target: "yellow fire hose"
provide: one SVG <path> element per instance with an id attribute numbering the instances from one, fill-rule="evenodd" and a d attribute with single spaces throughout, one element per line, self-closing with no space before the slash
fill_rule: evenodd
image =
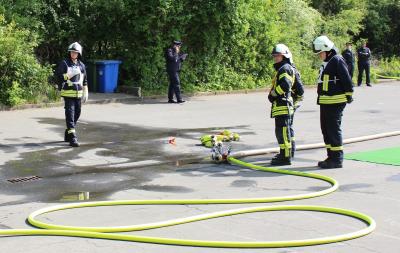
<path id="1" fill-rule="evenodd" d="M 222 199 L 147 200 L 130 200 L 89 202 L 60 205 L 41 209 L 30 214 L 27 221 L 32 225 L 40 229 L 16 229 L 0 230 L 0 235 L 17 235 L 26 236 L 31 235 L 54 236 L 66 236 L 117 240 L 160 244 L 190 246 L 235 248 L 261 248 L 306 246 L 324 244 L 348 240 L 364 236 L 372 232 L 376 226 L 375 221 L 370 217 L 364 214 L 354 211 L 330 207 L 301 205 L 291 206 L 262 206 L 237 209 L 217 212 L 170 220 L 161 222 L 118 227 L 84 227 L 66 226 L 44 223 L 35 218 L 46 213 L 78 208 L 106 206 L 129 205 L 186 205 L 209 204 L 230 204 L 263 203 L 297 200 L 316 197 L 328 194 L 338 189 L 338 185 L 337 181 L 329 177 L 318 174 L 264 167 L 241 161 L 233 157 L 228 157 L 229 163 L 252 169 L 275 173 L 306 177 L 324 181 L 331 184 L 330 188 L 317 192 L 312 193 L 278 197 L 262 198 Z M 303 211 L 311 211 L 331 213 L 348 216 L 364 221 L 368 226 L 358 231 L 340 235 L 311 239 L 284 241 L 258 241 L 254 242 L 242 241 L 220 241 L 198 240 L 187 240 L 183 239 L 154 237 L 120 234 L 117 232 L 126 232 L 153 229 L 215 218 L 256 212 L 277 211 L 292 211 L 290 210 Z"/>
<path id="2" fill-rule="evenodd" d="M 379 74 L 373 70 L 371 70 L 372 74 L 373 74 L 378 77 L 386 79 L 389 79 L 400 80 L 400 77 L 396 76 L 386 76 Z"/>

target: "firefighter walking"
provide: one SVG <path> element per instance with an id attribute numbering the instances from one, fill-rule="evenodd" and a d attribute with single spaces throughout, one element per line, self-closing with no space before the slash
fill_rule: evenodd
<path id="1" fill-rule="evenodd" d="M 318 54 L 323 63 L 319 72 L 317 92 L 318 92 L 318 105 L 320 105 L 320 123 L 323 136 L 327 151 L 327 158 L 323 161 L 318 162 L 319 168 L 342 168 L 343 158 L 343 144 L 341 127 L 343 112 L 346 104 L 352 102 L 353 88 L 352 81 L 345 62 L 342 56 L 338 54 L 333 42 L 327 36 L 320 36 L 315 39 L 313 43 L 314 52 Z"/>
<path id="2" fill-rule="evenodd" d="M 85 66 L 81 61 L 82 51 L 82 47 L 77 41 L 68 47 L 68 58 L 59 63 L 57 67 L 56 74 L 58 82 L 58 87 L 61 92 L 61 96 L 64 98 L 65 106 L 64 105 L 65 110 L 66 128 L 64 136 L 64 141 L 69 143 L 71 147 L 80 147 L 76 132 L 76 125 L 81 114 L 81 104 L 86 102 L 88 98 L 88 91 L 86 70 Z"/>

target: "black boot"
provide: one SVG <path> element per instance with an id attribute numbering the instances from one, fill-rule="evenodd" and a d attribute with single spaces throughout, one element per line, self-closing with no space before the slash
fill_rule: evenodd
<path id="1" fill-rule="evenodd" d="M 68 129 L 65 130 L 64 138 L 64 142 L 70 142 L 69 134 L 68 133 Z"/>
<path id="2" fill-rule="evenodd" d="M 337 168 L 341 168 L 343 167 L 342 162 L 343 161 L 338 161 L 330 159 L 325 159 L 327 160 L 318 163 L 318 165 L 320 168 L 327 169 Z"/>
<path id="3" fill-rule="evenodd" d="M 323 161 L 319 161 L 318 163 L 318 167 L 321 167 L 322 164 L 327 163 L 327 162 L 329 159 L 329 157 L 327 158 Z"/>
<path id="4" fill-rule="evenodd" d="M 69 142 L 71 147 L 78 147 L 81 145 L 78 142 L 77 136 L 76 136 L 75 132 L 71 132 L 73 133 L 69 133 Z"/>
<path id="5" fill-rule="evenodd" d="M 290 157 L 285 157 L 280 154 L 277 155 L 271 159 L 271 161 L 270 165 L 272 166 L 276 166 L 291 165 L 291 162 Z"/>
<path id="6" fill-rule="evenodd" d="M 72 137 L 74 138 L 71 138 L 70 145 L 72 147 L 79 147 L 80 145 L 76 137 Z"/>

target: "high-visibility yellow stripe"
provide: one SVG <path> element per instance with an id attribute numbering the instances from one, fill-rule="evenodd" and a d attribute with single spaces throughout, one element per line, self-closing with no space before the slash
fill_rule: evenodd
<path id="1" fill-rule="evenodd" d="M 342 100 L 332 101 L 328 101 L 320 100 L 319 103 L 322 104 L 328 104 L 326 105 L 331 104 L 338 104 L 345 103 L 348 101 L 346 100 Z"/>
<path id="2" fill-rule="evenodd" d="M 331 147 L 331 151 L 339 151 L 343 150 L 343 146 L 339 146 L 335 147 Z"/>
<path id="3" fill-rule="evenodd" d="M 284 93 L 283 88 L 282 90 L 281 86 L 278 85 L 276 88 L 276 92 L 280 95 L 283 95 Z"/>
<path id="4" fill-rule="evenodd" d="M 275 111 L 287 110 L 289 108 L 286 106 L 275 106 L 275 108 L 274 106 L 272 110 Z"/>
<path id="5" fill-rule="evenodd" d="M 64 97 L 66 97 L 79 98 L 83 96 L 83 91 L 81 90 L 78 91 L 74 90 L 62 90 L 61 92 L 61 96 Z"/>
<path id="6" fill-rule="evenodd" d="M 75 129 L 69 129 L 68 132 L 68 134 L 75 133 L 76 132 Z"/>
<path id="7" fill-rule="evenodd" d="M 278 79 L 278 80 L 282 80 L 281 79 L 286 77 L 286 78 L 290 80 L 291 84 L 292 83 L 294 82 L 294 78 L 287 73 L 284 73 L 280 75 Z"/>
<path id="8" fill-rule="evenodd" d="M 353 94 L 353 92 L 346 92 L 345 95 L 350 96 L 354 95 Z"/>
<path id="9" fill-rule="evenodd" d="M 329 75 L 324 75 L 324 78 L 322 88 L 323 91 L 328 91 L 329 77 Z"/>
<path id="10" fill-rule="evenodd" d="M 285 157 L 289 157 L 290 155 L 291 144 L 288 139 L 288 131 L 287 127 L 283 127 L 282 131 L 283 131 L 284 147 L 285 153 Z"/>
<path id="11" fill-rule="evenodd" d="M 324 104 L 329 104 L 346 103 L 347 101 L 347 99 L 345 94 L 342 94 L 338 95 L 331 96 L 325 95 L 321 95 L 319 98 L 319 103 Z"/>
<path id="12" fill-rule="evenodd" d="M 331 95 L 333 96 L 325 95 L 321 95 L 320 98 L 327 99 L 335 99 L 342 98 L 346 98 L 346 95 L 344 94 L 341 94 L 337 95 Z"/>

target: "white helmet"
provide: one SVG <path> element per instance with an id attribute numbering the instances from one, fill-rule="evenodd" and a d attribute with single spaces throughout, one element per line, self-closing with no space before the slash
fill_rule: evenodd
<path id="1" fill-rule="evenodd" d="M 326 36 L 318 36 L 313 42 L 313 49 L 314 53 L 321 53 L 319 52 L 324 51 L 328 52 L 331 51 L 334 47 L 334 43 Z"/>
<path id="2" fill-rule="evenodd" d="M 282 55 L 286 58 L 292 63 L 292 54 L 287 46 L 283 44 L 277 44 L 273 49 L 271 54 L 274 55 Z"/>
<path id="3" fill-rule="evenodd" d="M 72 43 L 70 46 L 69 44 L 68 51 L 69 52 L 76 52 L 80 54 L 82 57 L 82 46 L 77 42 Z"/>

